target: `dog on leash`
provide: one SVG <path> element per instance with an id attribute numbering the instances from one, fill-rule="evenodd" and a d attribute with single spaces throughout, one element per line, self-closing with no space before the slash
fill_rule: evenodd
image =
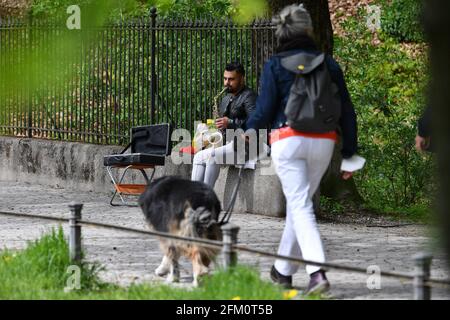
<path id="1" fill-rule="evenodd" d="M 139 204 L 148 223 L 155 230 L 181 236 L 217 240 L 221 240 L 221 232 L 218 220 L 221 209 L 221 204 L 212 188 L 201 182 L 166 176 L 155 180 L 148 185 L 145 191 L 139 198 Z M 197 287 L 199 278 L 209 272 L 209 266 L 220 250 L 191 243 L 161 238 L 160 243 L 164 256 L 160 265 L 155 271 L 156 276 L 167 276 L 167 282 L 178 282 L 180 273 L 178 260 L 182 255 L 191 260 L 193 269 L 193 285 Z"/>

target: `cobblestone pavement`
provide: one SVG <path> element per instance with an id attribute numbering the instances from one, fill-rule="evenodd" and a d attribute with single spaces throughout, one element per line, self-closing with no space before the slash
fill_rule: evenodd
<path id="1" fill-rule="evenodd" d="M 327 253 L 329 262 L 364 268 L 377 265 L 382 271 L 413 272 L 411 258 L 416 252 L 432 247 L 433 231 L 422 225 L 407 225 L 396 227 L 370 227 L 362 224 L 319 222 L 319 226 Z M 109 206 L 109 195 L 49 188 L 31 184 L 4 182 L 0 182 L 0 211 L 51 215 L 61 217 L 69 217 L 68 204 L 73 200 L 83 203 L 83 219 L 137 228 L 147 228 L 139 208 L 113 207 Z M 83 227 L 83 245 L 89 261 L 97 261 L 107 269 L 101 273 L 102 279 L 123 285 L 164 280 L 152 274 L 162 258 L 157 240 L 148 236 L 90 227 Z M 334 270 L 330 270 L 327 274 L 331 283 L 330 299 L 412 299 L 412 283 L 390 278 L 381 278 L 381 289 L 368 289 L 367 282 L 369 275 Z M 251 247 L 276 252 L 284 223 L 283 219 L 243 213 L 235 213 L 230 221 L 240 226 L 239 243 Z M 56 224 L 43 220 L 9 217 L 0 214 L 0 248 L 22 249 L 29 240 L 35 239 Z M 264 279 L 269 279 L 269 271 L 274 259 L 240 252 L 238 262 L 257 267 Z M 435 250 L 432 268 L 432 278 L 448 278 L 448 272 L 445 266 L 444 256 L 440 250 Z M 181 286 L 188 286 L 192 280 L 190 263 L 185 259 L 181 259 Z M 303 288 L 308 284 L 308 278 L 302 265 L 294 278 L 294 285 Z M 450 299 L 450 293 L 443 288 L 433 288 L 433 299 Z M 67 232 L 67 223 L 63 227 Z"/>

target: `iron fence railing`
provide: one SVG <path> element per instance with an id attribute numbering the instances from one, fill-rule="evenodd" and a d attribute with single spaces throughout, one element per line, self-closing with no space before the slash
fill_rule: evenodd
<path id="1" fill-rule="evenodd" d="M 222 73 L 227 62 L 240 61 L 245 67 L 247 84 L 257 90 L 260 71 L 264 62 L 274 51 L 274 26 L 269 21 L 257 21 L 244 25 L 237 25 L 229 21 L 183 21 L 158 19 L 154 9 L 147 19 L 124 21 L 98 28 L 70 32 L 70 37 L 80 38 L 72 52 L 77 59 L 69 59 L 53 40 L 67 32 L 65 24 L 41 21 L 20 21 L 11 19 L 0 21 L 0 65 L 2 69 L 13 68 L 15 73 L 31 78 L 17 86 L 10 83 L 0 82 L 0 134 L 108 144 L 123 144 L 128 140 L 130 128 L 139 125 L 169 122 L 176 128 L 185 128 L 192 131 L 195 121 L 211 117 L 213 98 L 222 88 Z M 34 74 L 24 62 L 31 51 L 41 58 L 34 62 L 49 68 L 57 66 L 58 73 Z M 43 90 L 36 90 L 25 84 L 39 82 Z M 84 38 L 96 39 L 86 44 Z"/>

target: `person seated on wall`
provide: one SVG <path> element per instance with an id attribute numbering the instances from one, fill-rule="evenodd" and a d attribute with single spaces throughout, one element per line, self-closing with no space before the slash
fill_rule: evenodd
<path id="1" fill-rule="evenodd" d="M 215 126 L 222 132 L 228 129 L 235 130 L 241 128 L 251 113 L 255 110 L 256 98 L 256 93 L 245 84 L 245 71 L 243 66 L 237 62 L 233 62 L 226 65 L 223 79 L 227 94 L 223 98 L 219 106 L 219 118 L 215 119 Z M 193 160 L 193 166 L 191 179 L 195 181 L 201 181 L 214 188 L 214 186 L 219 174 L 220 164 L 235 164 L 235 159 L 236 153 L 233 140 L 227 142 L 222 147 L 213 147 L 202 150 L 196 153 Z M 250 162 L 250 166 L 255 165 Z"/>

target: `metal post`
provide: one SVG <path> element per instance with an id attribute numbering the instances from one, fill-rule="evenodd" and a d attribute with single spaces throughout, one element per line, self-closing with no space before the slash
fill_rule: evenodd
<path id="1" fill-rule="evenodd" d="M 153 6 L 150 11 L 151 23 L 151 124 L 155 123 L 155 110 L 156 90 L 156 63 L 155 65 L 156 59 L 156 25 L 157 9 Z"/>
<path id="2" fill-rule="evenodd" d="M 237 254 L 233 247 L 233 245 L 237 244 L 237 237 L 240 227 L 228 223 L 222 226 L 223 241 L 222 253 L 223 259 L 223 269 L 227 269 L 236 265 L 237 261 Z"/>
<path id="3" fill-rule="evenodd" d="M 426 283 L 430 276 L 430 267 L 432 259 L 432 255 L 428 253 L 421 252 L 413 256 L 414 264 L 415 262 L 414 280 L 413 284 L 414 288 L 414 300 L 431 300 L 431 289 L 430 285 Z"/>
<path id="4" fill-rule="evenodd" d="M 70 212 L 71 210 L 69 221 L 69 245 L 70 259 L 72 263 L 77 264 L 81 263 L 81 226 L 78 222 L 81 218 L 81 212 L 83 204 L 76 203 L 72 202 L 69 206 Z"/>

